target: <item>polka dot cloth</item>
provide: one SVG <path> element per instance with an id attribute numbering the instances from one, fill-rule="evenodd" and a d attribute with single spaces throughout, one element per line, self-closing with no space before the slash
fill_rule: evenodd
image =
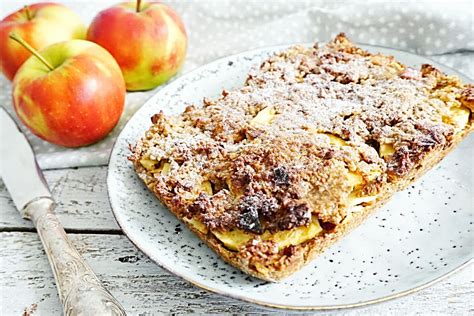
<path id="1" fill-rule="evenodd" d="M 189 38 L 189 49 L 185 65 L 181 73 L 224 56 L 247 50 L 271 45 L 327 41 L 343 30 L 354 42 L 391 47 L 423 55 L 452 67 L 472 78 L 474 74 L 474 37 L 472 8 L 472 1 L 441 2 L 427 1 L 405 2 L 373 1 L 287 1 L 283 0 L 265 1 L 222 0 L 218 1 L 196 0 L 194 1 L 167 1 L 181 16 L 186 26 Z M 106 164 L 116 136 L 129 118 L 144 102 L 160 88 L 151 91 L 127 93 L 126 108 L 117 127 L 101 142 L 84 148 L 72 149 L 55 146 L 39 139 L 24 129 L 36 152 L 40 166 L 45 169 Z M 106 0 L 60 1 L 81 15 L 85 23 L 89 23 L 98 12 L 118 2 Z M 11 85 L 5 78 L 0 77 L 0 104 L 13 113 L 10 93 Z M 16 0 L 3 0 L 0 9 L 0 16 L 3 17 L 21 7 Z"/>

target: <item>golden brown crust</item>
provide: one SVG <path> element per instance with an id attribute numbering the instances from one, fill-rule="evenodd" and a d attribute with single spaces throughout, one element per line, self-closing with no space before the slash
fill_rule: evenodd
<path id="1" fill-rule="evenodd" d="M 346 219 L 332 231 L 309 241 L 301 245 L 293 246 L 290 257 L 286 256 L 280 256 L 280 261 L 282 257 L 286 264 L 283 269 L 266 270 L 264 274 L 249 267 L 248 262 L 239 259 L 234 252 L 227 250 L 217 238 L 204 235 L 200 233 L 193 227 L 189 225 L 187 226 L 201 237 L 206 243 L 210 247 L 226 261 L 234 266 L 251 275 L 258 278 L 269 281 L 279 281 L 293 274 L 344 236 L 364 222 L 373 212 L 388 202 L 394 192 L 402 190 L 410 184 L 415 181 L 439 162 L 457 146 L 468 133 L 467 130 L 440 153 L 426 161 L 424 166 L 412 171 L 406 181 L 398 183 L 397 187 L 387 188 L 384 194 L 379 197 L 376 202 L 363 210 Z"/>
<path id="2" fill-rule="evenodd" d="M 431 65 L 423 65 L 420 72 L 405 66 L 388 56 L 367 53 L 354 45 L 341 33 L 336 39 L 321 49 L 296 47 L 271 57 L 257 69 L 251 71 L 243 88 L 233 91 L 224 91 L 218 100 L 204 100 L 203 107 L 189 106 L 182 115 L 169 117 L 159 113 L 152 117 L 153 126 L 133 148 L 130 158 L 139 176 L 164 204 L 228 262 L 254 276 L 267 280 L 279 280 L 295 271 L 351 229 L 361 223 L 370 213 L 388 200 L 394 192 L 403 188 L 445 156 L 449 150 L 472 130 L 472 116 L 473 86 L 462 84 L 457 77 L 445 75 Z M 262 239 L 262 234 L 282 232 L 309 226 L 315 219 L 322 228 L 322 233 L 302 243 L 280 247 L 273 239 Z M 230 232 L 238 229 L 252 237 L 237 250 L 229 250 L 214 232 Z M 198 221 L 202 228 L 189 224 L 190 220 Z"/>
<path id="3" fill-rule="evenodd" d="M 467 83 L 461 92 L 460 97 L 459 99 L 461 103 L 472 111 L 474 111 L 474 87 L 472 84 L 468 84 Z"/>
<path id="4" fill-rule="evenodd" d="M 278 281 L 287 277 L 297 271 L 315 257 L 323 252 L 337 241 L 359 225 L 377 209 L 389 201 L 394 192 L 402 190 L 411 183 L 415 181 L 439 162 L 469 133 L 466 131 L 440 153 L 426 161 L 423 167 L 412 171 L 406 182 L 399 182 L 396 188 L 393 184 L 391 188 L 387 187 L 385 193 L 380 196 L 375 203 L 345 220 L 331 231 L 298 246 L 292 246 L 290 251 L 286 251 L 286 253 L 277 257 L 276 264 L 282 265 L 284 269 L 268 269 L 263 273 L 254 269 L 249 266 L 249 260 L 248 256 L 243 258 L 236 256 L 236 253 L 225 248 L 224 246 L 217 238 L 210 234 L 203 234 L 193 226 L 185 222 L 189 229 L 195 233 L 211 248 L 227 262 L 252 276 L 269 281 Z M 261 255 L 256 258 L 261 261 L 268 261 L 262 260 Z"/>

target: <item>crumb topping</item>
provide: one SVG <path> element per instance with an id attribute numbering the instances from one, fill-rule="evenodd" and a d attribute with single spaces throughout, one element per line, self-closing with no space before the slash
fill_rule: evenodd
<path id="1" fill-rule="evenodd" d="M 308 225 L 315 216 L 325 227 L 334 227 L 350 214 L 353 201 L 363 197 L 362 203 L 370 203 L 368 197 L 377 195 L 385 184 L 407 176 L 429 152 L 446 146 L 460 129 L 460 123 L 448 120 L 452 109 L 464 107 L 473 110 L 473 86 L 463 86 L 457 78 L 444 75 L 432 66 L 424 65 L 420 71 L 404 66 L 389 56 L 368 53 L 356 47 L 341 34 L 335 40 L 321 48 L 293 47 L 272 57 L 250 71 L 244 87 L 231 91 L 224 91 L 218 100 L 204 99 L 202 106 L 190 106 L 179 116 L 169 116 L 159 113 L 152 117 L 153 125 L 142 139 L 133 147 L 131 157 L 138 174 L 166 205 L 181 217 L 197 218 L 211 230 L 227 231 L 238 228 L 253 234 L 261 234 L 265 231 L 275 232 Z M 468 120 L 472 119 L 468 111 Z"/>

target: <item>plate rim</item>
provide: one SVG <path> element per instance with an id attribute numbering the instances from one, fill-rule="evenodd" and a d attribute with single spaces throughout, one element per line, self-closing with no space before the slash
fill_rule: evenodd
<path id="1" fill-rule="evenodd" d="M 275 304 L 250 298 L 243 295 L 234 294 L 219 290 L 196 281 L 175 270 L 170 266 L 166 265 L 161 262 L 151 253 L 145 250 L 146 248 L 140 246 L 140 242 L 133 237 L 133 233 L 129 232 L 123 223 L 119 219 L 111 194 L 111 184 L 112 172 L 110 166 L 112 160 L 116 155 L 118 140 L 122 138 L 126 128 L 136 116 L 140 115 L 141 110 L 155 99 L 164 90 L 169 89 L 180 82 L 184 78 L 202 70 L 202 69 L 231 58 L 246 54 L 256 53 L 263 50 L 275 51 L 297 45 L 307 46 L 315 44 L 311 42 L 307 43 L 297 43 L 266 46 L 240 52 L 222 57 L 200 66 L 184 74 L 165 85 L 144 102 L 136 112 L 131 116 L 115 139 L 107 163 L 107 196 L 113 216 L 119 227 L 132 244 L 162 269 L 181 278 L 198 287 L 219 295 L 233 298 L 238 300 L 272 309 L 302 311 L 317 311 L 340 310 L 373 305 L 409 295 L 429 287 L 445 279 L 469 266 L 473 261 L 472 257 L 444 274 L 434 279 L 412 288 L 378 298 L 355 303 L 346 304 L 324 305 L 308 305 L 300 306 L 288 304 Z M 448 69 L 458 76 L 466 78 L 471 82 L 473 81 L 470 77 L 449 66 L 443 64 L 428 57 L 416 54 L 405 50 L 397 49 L 385 46 L 362 43 L 355 43 L 356 45 L 375 49 L 379 48 L 386 49 L 417 57 L 421 57 L 433 63 Z M 316 42 L 319 44 L 324 44 L 324 42 Z"/>

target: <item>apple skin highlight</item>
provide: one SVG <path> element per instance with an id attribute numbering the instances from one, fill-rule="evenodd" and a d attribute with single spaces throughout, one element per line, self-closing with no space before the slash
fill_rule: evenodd
<path id="1" fill-rule="evenodd" d="M 154 2 L 143 3 L 138 13 L 135 3 L 131 2 L 117 5 L 99 13 L 92 22 L 88 30 L 87 39 L 96 43 L 108 50 L 114 57 L 120 66 L 126 83 L 127 90 L 132 91 L 152 89 L 168 80 L 177 73 L 184 61 L 187 48 L 187 36 L 183 23 L 175 12 L 165 4 Z"/>
<path id="2" fill-rule="evenodd" d="M 73 40 L 54 44 L 39 52 L 55 70 L 51 70 L 35 56 L 30 57 L 19 69 L 14 79 L 12 92 L 15 111 L 22 122 L 38 137 L 55 144 L 68 147 L 76 147 L 88 145 L 97 142 L 108 134 L 117 123 L 123 110 L 125 97 L 125 84 L 119 66 L 113 58 L 106 50 L 94 43 L 82 40 Z"/>

